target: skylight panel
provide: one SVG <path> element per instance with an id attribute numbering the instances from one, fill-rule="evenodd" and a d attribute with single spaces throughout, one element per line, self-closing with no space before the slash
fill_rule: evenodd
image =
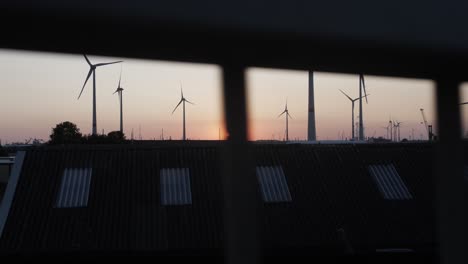
<path id="1" fill-rule="evenodd" d="M 183 205 L 192 204 L 192 199 L 189 168 L 164 168 L 160 170 L 160 174 L 161 202 L 164 205 Z"/>
<path id="2" fill-rule="evenodd" d="M 384 199 L 389 200 L 408 200 L 413 198 L 408 188 L 403 181 L 397 171 L 393 164 L 379 164 L 377 165 L 369 165 L 368 170 L 370 174 L 377 186 Z"/>
<path id="3" fill-rule="evenodd" d="M 292 200 L 291 196 L 285 176 L 281 166 L 256 166 L 256 172 L 257 178 L 260 184 L 261 191 L 264 202 L 289 202 Z"/>
<path id="4" fill-rule="evenodd" d="M 61 208 L 82 207 L 86 207 L 88 203 L 89 194 L 92 172 L 92 168 L 66 168 L 63 173 L 62 180 L 56 203 L 56 207 Z"/>

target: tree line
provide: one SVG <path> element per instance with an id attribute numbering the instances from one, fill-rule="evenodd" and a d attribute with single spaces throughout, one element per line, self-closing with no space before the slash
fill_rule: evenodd
<path id="1" fill-rule="evenodd" d="M 113 131 L 108 133 L 107 135 L 103 134 L 99 135 L 90 135 L 92 134 L 84 135 L 82 134 L 76 124 L 66 121 L 56 125 L 52 130 L 48 144 L 52 145 L 67 144 L 109 144 L 124 143 L 126 140 L 124 133 L 117 131 Z"/>

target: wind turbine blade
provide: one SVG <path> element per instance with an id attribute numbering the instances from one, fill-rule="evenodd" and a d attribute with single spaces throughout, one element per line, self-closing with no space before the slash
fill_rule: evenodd
<path id="1" fill-rule="evenodd" d="M 368 103 L 367 94 L 365 86 L 365 83 L 363 74 L 360 74 L 360 80 L 362 81 L 362 85 L 364 92 L 364 96 L 366 100 L 366 103 Z"/>
<path id="2" fill-rule="evenodd" d="M 80 98 L 85 86 L 93 71 L 91 68 L 90 69 L 87 76 L 83 86 L 78 97 L 78 99 Z"/>
<path id="3" fill-rule="evenodd" d="M 341 93 L 343 93 L 349 100 L 353 101 L 349 96 L 340 89 L 339 89 Z"/>
<path id="4" fill-rule="evenodd" d="M 173 114 L 178 107 L 183 101 L 182 98 L 174 109 L 172 113 L 170 114 Z"/>
<path id="5" fill-rule="evenodd" d="M 103 63 L 99 63 L 95 65 L 96 67 L 108 65 L 118 63 L 124 62 L 122 61 L 114 61 L 116 62 Z"/>
<path id="6" fill-rule="evenodd" d="M 353 99 L 356 100 L 357 100 L 370 95 L 371 94 L 367 94 L 367 95 L 362 96 L 359 98 Z"/>
<path id="7" fill-rule="evenodd" d="M 121 70 L 119 78 L 118 88 L 120 88 L 121 81 L 122 69 L 121 67 Z"/>
<path id="8" fill-rule="evenodd" d="M 119 90 L 117 89 L 113 94 L 117 93 Z"/>
<path id="9" fill-rule="evenodd" d="M 286 110 L 285 110 L 280 114 L 279 113 L 278 118 L 284 114 L 285 112 L 286 114 Z"/>
<path id="10" fill-rule="evenodd" d="M 182 85 L 180 83 L 181 94 L 181 98 L 184 98 L 183 95 Z"/>
<path id="11" fill-rule="evenodd" d="M 87 62 L 91 67 L 92 65 L 91 63 L 85 54 L 83 54 Z"/>
<path id="12" fill-rule="evenodd" d="M 184 98 L 184 100 L 188 103 L 189 103 L 193 105 L 195 105 L 195 104 L 189 101 Z"/>
<path id="13" fill-rule="evenodd" d="M 294 119 L 292 117 L 289 113 L 288 111 L 287 115 L 292 119 Z"/>

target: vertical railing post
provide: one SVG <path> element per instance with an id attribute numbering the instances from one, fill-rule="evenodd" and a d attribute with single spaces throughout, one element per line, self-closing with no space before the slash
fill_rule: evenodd
<path id="1" fill-rule="evenodd" d="M 225 120 L 228 137 L 224 149 L 223 162 L 223 179 L 225 198 L 225 244 L 227 263 L 257 263 L 259 258 L 258 219 L 259 197 L 255 173 L 247 139 L 248 128 L 246 103 L 245 68 L 239 65 L 230 65 L 223 65 L 224 106 Z"/>
<path id="2" fill-rule="evenodd" d="M 436 187 L 437 231 L 440 261 L 444 264 L 464 263 L 464 256 L 466 248 L 466 221 L 463 220 L 466 211 L 466 207 L 464 195 L 465 185 L 463 174 L 463 147 L 461 137 L 461 131 L 459 101 L 459 82 L 453 79 L 447 78 L 437 80 L 436 94 L 438 127 L 437 132 L 438 141 L 436 145 L 435 179 Z"/>

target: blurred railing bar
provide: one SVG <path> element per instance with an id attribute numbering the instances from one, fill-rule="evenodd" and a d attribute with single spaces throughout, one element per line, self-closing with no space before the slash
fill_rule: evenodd
<path id="1" fill-rule="evenodd" d="M 463 143 L 461 139 L 461 123 L 459 101 L 459 87 L 460 83 L 453 77 L 445 77 L 437 80 L 436 95 L 436 100 L 438 127 L 438 140 L 436 148 L 435 170 L 437 223 L 437 238 L 439 246 L 439 257 L 440 263 L 447 264 L 466 263 L 467 242 L 466 198 L 464 198 L 464 194 L 467 184 L 464 180 L 463 173 Z"/>
<path id="2" fill-rule="evenodd" d="M 228 138 L 224 147 L 223 162 L 222 170 L 225 199 L 225 209 L 224 213 L 225 231 L 225 250 L 227 263 L 240 263 L 245 264 L 258 263 L 260 255 L 258 217 L 261 215 L 259 203 L 260 202 L 253 163 L 250 154 L 247 138 L 248 129 L 247 122 L 246 96 L 245 77 L 245 69 L 242 65 L 232 64 L 227 65 L 223 65 L 223 72 L 224 108 L 226 128 L 228 133 Z"/>

